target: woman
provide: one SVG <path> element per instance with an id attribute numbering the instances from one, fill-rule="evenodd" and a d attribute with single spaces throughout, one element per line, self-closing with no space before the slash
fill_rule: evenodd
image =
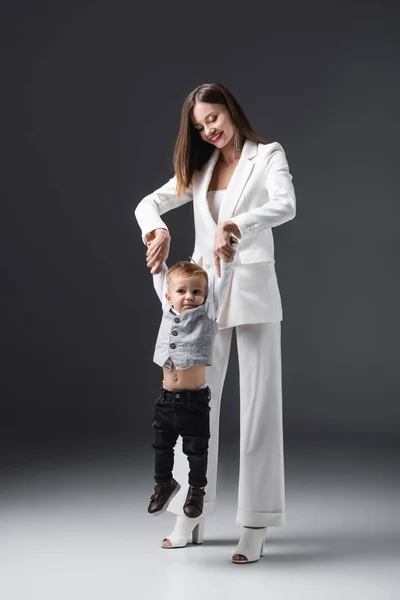
<path id="1" fill-rule="evenodd" d="M 232 558 L 232 562 L 245 563 L 260 559 L 267 526 L 283 526 L 285 509 L 284 492 L 280 331 L 282 316 L 280 295 L 275 272 L 272 228 L 295 217 L 295 194 L 284 150 L 278 142 L 268 143 L 254 133 L 242 109 L 230 91 L 220 84 L 212 83 L 199 86 L 189 94 L 183 105 L 181 122 L 174 153 L 175 176 L 163 186 L 142 200 L 134 211 L 147 249 L 147 265 L 153 273 L 157 273 L 169 254 L 170 235 L 161 215 L 190 201 L 194 203 L 195 245 L 192 258 L 210 273 L 213 268 L 220 274 L 220 260 L 234 261 L 230 292 L 219 320 L 220 330 L 215 341 L 212 366 L 207 370 L 207 381 L 212 395 L 211 432 L 207 476 L 208 480 L 202 522 L 185 519 L 182 510 L 184 499 L 179 492 L 168 508 L 178 515 L 174 530 L 162 543 L 163 547 L 185 546 L 194 528 L 199 542 L 199 527 L 214 510 L 216 494 L 219 412 L 221 395 L 228 362 L 233 328 L 236 328 L 240 377 L 240 465 L 237 521 L 242 527 L 241 538 Z M 174 477 L 184 482 L 187 472 L 187 460 L 177 448 Z M 239 241 L 237 257 L 230 243 L 233 238 Z"/>

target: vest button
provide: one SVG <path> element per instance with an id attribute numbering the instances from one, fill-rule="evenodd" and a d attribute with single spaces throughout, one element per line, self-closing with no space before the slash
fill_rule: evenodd
<path id="1" fill-rule="evenodd" d="M 171 343 L 170 346 L 171 349 L 175 349 L 176 347 L 177 346 L 173 343 Z"/>
<path id="2" fill-rule="evenodd" d="M 176 323 L 180 323 L 180 319 L 179 318 L 175 318 L 174 321 Z"/>
<path id="3" fill-rule="evenodd" d="M 178 335 L 178 331 L 176 330 L 172 330 L 172 332 L 171 332 L 173 336 L 177 336 Z"/>

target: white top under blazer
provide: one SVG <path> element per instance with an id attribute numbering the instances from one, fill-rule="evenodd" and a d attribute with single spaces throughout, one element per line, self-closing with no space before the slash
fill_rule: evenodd
<path id="1" fill-rule="evenodd" d="M 226 194 L 226 189 L 221 190 L 215 190 L 207 192 L 207 199 L 209 207 L 210 212 L 215 222 L 218 223 L 219 215 L 220 210 L 223 199 Z"/>
<path id="2" fill-rule="evenodd" d="M 219 320 L 220 329 L 245 324 L 282 320 L 282 305 L 275 271 L 274 246 L 272 229 L 294 218 L 296 213 L 296 197 L 284 148 L 277 142 L 262 144 L 246 139 L 240 158 L 220 204 L 218 222 L 229 220 L 237 224 L 241 234 L 233 266 L 230 290 Z M 144 198 L 135 209 L 135 215 L 141 230 L 144 243 L 146 234 L 158 228 L 169 228 L 160 216 L 188 202 L 193 202 L 195 233 L 195 240 L 192 258 L 211 274 L 214 267 L 214 242 L 217 223 L 211 212 L 207 194 L 213 170 L 220 154 L 216 148 L 203 168 L 195 173 L 189 186 L 180 197 L 176 196 L 176 176 Z"/>

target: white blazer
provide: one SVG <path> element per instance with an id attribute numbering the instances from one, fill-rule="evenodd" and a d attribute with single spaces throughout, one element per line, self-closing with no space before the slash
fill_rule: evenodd
<path id="1" fill-rule="evenodd" d="M 246 140 L 238 163 L 229 184 L 220 209 L 219 222 L 229 220 L 235 222 L 240 229 L 241 237 L 233 267 L 231 286 L 219 321 L 220 329 L 245 324 L 282 320 L 282 305 L 274 265 L 274 246 L 272 228 L 294 218 L 296 211 L 296 199 L 285 153 L 281 145 L 275 141 L 266 145 Z M 204 167 L 193 176 L 192 182 L 183 195 L 178 198 L 176 194 L 176 176 L 141 201 L 134 211 L 143 236 L 157 228 L 169 229 L 161 218 L 163 214 L 188 202 L 193 201 L 195 228 L 195 244 L 192 258 L 209 272 L 214 268 L 213 250 L 216 224 L 209 210 L 207 193 L 213 170 L 220 152 L 217 148 Z"/>

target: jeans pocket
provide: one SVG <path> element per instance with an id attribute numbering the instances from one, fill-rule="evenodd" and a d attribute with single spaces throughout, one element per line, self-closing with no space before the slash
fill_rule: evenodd
<path id="1" fill-rule="evenodd" d="M 198 412 L 204 413 L 208 413 L 210 410 L 210 408 L 208 400 L 204 401 L 196 401 L 198 402 L 192 401 L 192 407 Z"/>

